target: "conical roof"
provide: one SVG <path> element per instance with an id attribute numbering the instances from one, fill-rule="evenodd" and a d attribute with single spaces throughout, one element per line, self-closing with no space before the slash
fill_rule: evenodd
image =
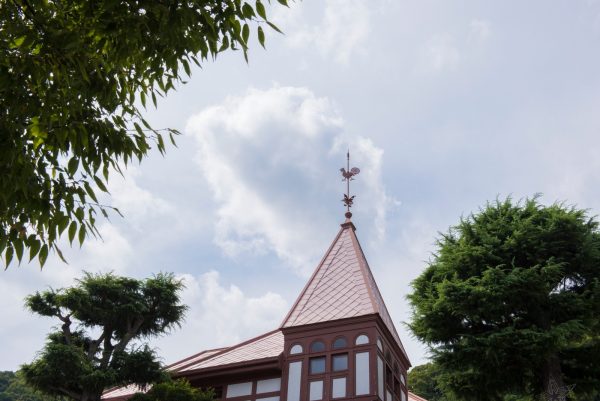
<path id="1" fill-rule="evenodd" d="M 378 313 L 385 325 L 396 341 L 399 347 L 405 352 L 398 334 L 381 295 L 355 233 L 355 227 L 351 221 L 347 220 L 341 228 L 327 252 L 317 267 L 312 276 L 281 325 L 282 328 L 298 326 Z"/>

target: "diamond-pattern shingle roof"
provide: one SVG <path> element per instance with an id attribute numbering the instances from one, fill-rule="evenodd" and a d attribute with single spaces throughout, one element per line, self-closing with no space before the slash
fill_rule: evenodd
<path id="1" fill-rule="evenodd" d="M 340 230 L 329 249 L 317 267 L 309 281 L 281 325 L 282 328 L 316 323 L 371 314 L 379 314 L 388 329 L 400 347 L 404 351 L 402 344 L 376 283 L 355 233 L 355 226 L 348 220 Z"/>

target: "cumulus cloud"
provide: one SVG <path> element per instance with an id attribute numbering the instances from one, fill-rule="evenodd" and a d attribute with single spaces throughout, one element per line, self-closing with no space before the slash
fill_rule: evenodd
<path id="1" fill-rule="evenodd" d="M 285 25 L 289 44 L 294 47 L 316 47 L 324 57 L 331 57 L 336 61 L 343 64 L 347 64 L 352 55 L 363 50 L 365 41 L 368 37 L 370 29 L 370 10 L 372 6 L 365 0 L 325 0 L 324 12 L 321 22 L 316 25 L 310 26 L 303 23 L 306 19 L 302 17 L 299 6 L 291 13 L 286 10 L 287 16 L 282 12 L 278 13 L 276 20 L 281 20 Z"/>
<path id="2" fill-rule="evenodd" d="M 196 139 L 198 146 L 197 161 L 218 205 L 215 233 L 215 242 L 229 255 L 234 257 L 248 252 L 257 253 L 273 252 L 288 265 L 304 275 L 313 270 L 314 263 L 323 251 L 323 247 L 331 238 L 323 232 L 322 227 L 334 227 L 337 217 L 341 216 L 341 208 L 335 203 L 343 189 L 338 171 L 343 164 L 346 149 L 350 146 L 354 159 L 363 170 L 361 184 L 367 188 L 361 194 L 362 212 L 372 217 L 379 239 L 385 235 L 385 213 L 391 202 L 385 191 L 381 177 L 382 151 L 367 138 L 345 135 L 343 121 L 333 102 L 324 97 L 319 97 L 306 88 L 276 86 L 266 90 L 250 89 L 243 95 L 228 98 L 220 104 L 208 108 L 190 119 L 186 131 Z M 334 215 L 332 207 L 337 207 L 338 213 Z"/>
<path id="3" fill-rule="evenodd" d="M 203 349 L 224 346 L 230 346 L 265 332 L 278 328 L 288 308 L 288 304 L 281 295 L 273 292 L 268 292 L 258 296 L 250 296 L 246 294 L 237 286 L 233 284 L 226 286 L 221 284 L 220 274 L 214 270 L 198 276 L 187 274 L 181 276 L 186 286 L 182 298 L 183 302 L 190 306 L 183 329 L 175 332 L 170 336 L 159 339 L 156 343 L 165 355 L 170 355 L 174 357 L 183 357 Z M 187 348 L 182 348 L 180 344 L 187 344 Z"/>

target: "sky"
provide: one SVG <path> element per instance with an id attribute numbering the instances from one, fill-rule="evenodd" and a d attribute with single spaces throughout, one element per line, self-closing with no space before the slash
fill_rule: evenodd
<path id="1" fill-rule="evenodd" d="M 351 0 L 305 0 L 292 3 L 289 9 L 273 3 L 269 15 L 285 34 L 267 32 L 266 51 L 254 41 L 247 65 L 239 52 L 230 52 L 193 70 L 191 79 L 145 114 L 153 126 L 177 128 L 183 133 L 163 157 L 156 151 L 142 163 L 128 168 L 123 178 L 113 174 L 109 187 L 112 195 L 108 200 L 126 215 L 97 223 L 104 240 L 88 240 L 82 247 L 62 245 L 68 266 L 52 255 L 42 272 L 36 263 L 13 265 L 0 275 L 0 370 L 14 370 L 33 359 L 44 343 L 44 336 L 57 322 L 28 313 L 23 306 L 24 297 L 36 291 L 73 285 L 82 272 L 106 272 L 142 278 L 161 272 L 173 272 L 187 284 L 182 299 L 190 308 L 182 327 L 150 342 L 166 364 L 205 349 L 233 344 L 278 327 L 343 222 L 341 169 L 347 148 L 361 173 L 351 185 L 355 200 L 353 220 L 365 254 L 413 365 L 427 362 L 427 350 L 407 329 L 411 311 L 406 296 L 411 291 L 410 282 L 422 272 L 435 251 L 436 237 L 490 201 L 508 196 L 519 199 L 540 194 L 542 203 L 564 202 L 600 214 L 600 0 L 513 1 Z"/>

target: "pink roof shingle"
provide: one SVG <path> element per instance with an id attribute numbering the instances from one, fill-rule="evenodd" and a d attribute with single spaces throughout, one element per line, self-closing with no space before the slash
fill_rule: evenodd
<path id="1" fill-rule="evenodd" d="M 278 357 L 283 351 L 284 345 L 284 338 L 281 330 L 276 330 L 252 339 L 232 347 L 223 350 L 208 358 L 202 360 L 196 363 L 188 364 L 184 367 L 178 370 L 178 373 L 194 370 L 231 364 L 274 357 Z"/>
<path id="2" fill-rule="evenodd" d="M 377 313 L 381 318 L 401 349 L 405 352 L 398 334 L 383 300 L 355 233 L 355 226 L 348 220 L 342 227 L 326 254 L 318 266 L 294 305 L 282 323 L 281 328 L 297 326 Z"/>

